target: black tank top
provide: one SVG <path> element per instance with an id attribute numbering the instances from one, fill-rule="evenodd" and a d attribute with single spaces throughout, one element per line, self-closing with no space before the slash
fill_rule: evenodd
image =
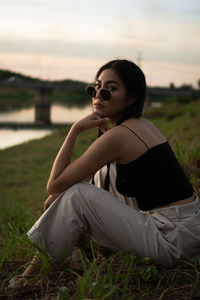
<path id="1" fill-rule="evenodd" d="M 133 131 L 129 128 L 123 125 L 119 125 L 127 128 L 135 134 L 147 147 L 147 151 L 137 159 L 127 164 L 116 164 L 117 171 L 116 180 L 116 187 L 119 192 L 125 196 L 132 197 L 136 197 L 137 203 L 140 210 L 149 210 L 190 197 L 194 192 L 193 188 L 173 152 L 168 142 L 161 143 L 151 148 Z"/>

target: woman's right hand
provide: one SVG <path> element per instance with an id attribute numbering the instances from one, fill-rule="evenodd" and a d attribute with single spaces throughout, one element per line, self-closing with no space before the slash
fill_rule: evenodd
<path id="1" fill-rule="evenodd" d="M 75 122 L 73 126 L 80 132 L 94 127 L 101 127 L 105 129 L 105 128 L 109 129 L 109 127 L 105 124 L 108 123 L 110 121 L 108 117 L 101 117 L 95 112 L 91 113 L 91 114 L 76 122 Z"/>
<path id="2" fill-rule="evenodd" d="M 49 197 L 45 200 L 44 205 L 44 211 L 46 211 L 56 199 L 59 195 L 49 195 Z"/>

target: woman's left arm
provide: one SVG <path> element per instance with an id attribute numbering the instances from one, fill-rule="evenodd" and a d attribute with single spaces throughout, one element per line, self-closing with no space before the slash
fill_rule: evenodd
<path id="1" fill-rule="evenodd" d="M 119 158 L 120 150 L 120 138 L 115 127 L 106 132 L 91 145 L 84 154 L 74 161 L 70 163 L 70 159 L 73 149 L 76 138 L 79 132 L 84 128 L 86 128 L 85 125 L 82 127 L 83 124 L 79 123 L 76 125 L 72 126 L 71 130 L 68 135 L 63 145 L 60 150 L 52 168 L 50 176 L 48 181 L 47 188 L 48 193 L 53 195 L 55 194 L 59 194 L 74 184 L 82 181 L 93 174 L 107 163 L 110 162 L 115 161 Z M 100 124 L 96 126 L 102 126 Z"/>
<path id="2" fill-rule="evenodd" d="M 104 118 L 100 117 L 97 113 L 93 112 L 93 113 L 80 120 L 73 124 L 63 144 L 58 153 L 51 170 L 47 186 L 47 192 L 53 195 L 58 193 L 57 192 L 53 192 L 52 189 L 53 183 L 58 182 L 61 175 L 68 165 L 70 164 L 73 151 L 76 140 L 79 134 L 80 133 L 85 130 L 95 127 L 103 126 L 104 128 L 107 127 L 106 124 L 109 120 L 108 118 Z"/>

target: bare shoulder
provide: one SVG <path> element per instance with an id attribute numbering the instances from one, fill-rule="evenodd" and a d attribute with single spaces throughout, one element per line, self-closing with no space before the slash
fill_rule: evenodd
<path id="1" fill-rule="evenodd" d="M 143 119 L 144 125 L 145 123 L 147 130 L 148 128 L 152 133 L 152 140 L 153 142 L 155 138 L 155 143 L 159 143 L 158 144 L 166 141 L 167 140 L 166 138 L 160 130 L 151 122 L 149 120 Z M 149 132 L 148 130 L 146 131 Z"/>
<path id="2" fill-rule="evenodd" d="M 115 126 L 107 131 L 101 136 L 97 139 L 95 141 L 91 146 L 90 148 L 96 152 L 96 153 L 102 151 L 103 154 L 104 152 L 104 157 L 108 157 L 108 161 L 121 161 L 126 155 L 126 149 L 131 146 L 130 143 L 131 141 L 129 132 L 124 128 L 121 126 Z"/>
<path id="3" fill-rule="evenodd" d="M 138 137 L 135 135 L 129 130 L 123 126 L 115 126 L 102 135 L 99 139 L 98 143 L 99 147 L 103 146 L 110 150 L 110 152 L 113 152 L 113 156 L 114 160 L 118 163 L 128 163 L 128 162 L 133 160 L 146 150 L 146 148 L 143 143 L 141 143 L 140 139 L 138 142 Z M 125 125 L 130 128 L 131 126 L 129 125 Z"/>
<path id="4" fill-rule="evenodd" d="M 121 126 L 116 126 L 114 127 L 113 127 L 104 133 L 101 137 L 102 140 L 106 140 L 110 142 L 110 143 L 121 144 L 122 140 L 127 138 L 129 135 L 128 131 L 126 130 Z"/>
<path id="5" fill-rule="evenodd" d="M 124 122 L 124 126 L 125 125 L 131 129 L 143 139 L 146 140 L 147 144 L 149 141 L 149 145 L 150 147 L 163 142 L 166 141 L 166 138 L 154 124 L 148 120 L 143 118 L 137 118 L 139 119 L 134 118 L 136 119 L 130 119 Z"/>
<path id="6" fill-rule="evenodd" d="M 158 144 L 165 142 L 166 140 L 165 136 L 149 121 L 145 119 L 141 118 L 135 119 L 137 118 L 133 118 L 125 121 L 121 124 L 112 128 L 102 135 L 98 142 L 99 147 L 103 146 L 112 151 L 115 159 L 119 163 L 128 163 L 136 159 L 150 148 Z"/>
<path id="7" fill-rule="evenodd" d="M 148 120 L 141 117 L 139 118 L 131 118 L 123 122 L 121 125 L 124 125 L 129 127 L 130 125 L 130 128 L 134 127 L 135 129 L 144 128 L 149 128 L 157 130 L 157 129 L 153 123 Z"/>

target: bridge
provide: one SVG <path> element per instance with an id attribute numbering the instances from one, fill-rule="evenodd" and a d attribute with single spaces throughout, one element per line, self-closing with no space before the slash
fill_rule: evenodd
<path id="1" fill-rule="evenodd" d="M 50 118 L 51 101 L 53 90 L 58 89 L 62 90 L 75 91 L 84 91 L 87 85 L 86 83 L 70 81 L 56 82 L 46 81 L 32 80 L 26 79 L 16 76 L 12 76 L 6 80 L 0 81 L 0 87 L 15 88 L 30 88 L 36 90 L 35 103 L 35 119 L 34 124 L 30 125 L 26 124 L 2 123 L 0 125 L 2 127 L 14 127 L 14 128 L 22 126 L 23 129 L 26 125 L 26 129 L 31 126 L 35 128 L 43 128 L 52 126 Z M 194 97 L 193 92 L 190 90 L 165 89 L 153 88 L 147 88 L 147 93 L 146 97 L 145 106 L 146 107 L 150 105 L 152 101 L 152 97 L 159 96 L 183 96 Z M 64 125 L 58 125 L 57 123 L 57 128 Z"/>
<path id="2" fill-rule="evenodd" d="M 34 80 L 25 79 L 17 76 L 12 76 L 6 80 L 0 81 L 0 87 L 15 88 L 30 88 L 35 90 L 35 120 L 33 125 L 38 128 L 41 127 L 47 127 L 51 126 L 50 114 L 51 106 L 51 101 L 53 90 L 58 89 L 62 90 L 75 91 L 82 91 L 86 88 L 86 83 L 69 81 L 57 82 Z M 9 127 L 9 124 L 3 123 L 5 124 L 1 124 L 1 128 L 3 126 Z M 13 122 L 13 127 L 20 126 L 19 124 L 14 124 Z M 21 124 L 22 128 L 26 124 Z M 27 127 L 32 126 L 27 124 L 26 128 Z M 11 128 L 12 126 L 11 122 L 10 124 Z M 59 127 L 58 123 L 56 127 Z"/>
<path id="3" fill-rule="evenodd" d="M 176 96 L 187 97 L 193 99 L 196 97 L 196 92 L 193 90 L 176 89 L 162 88 L 154 88 L 148 87 L 147 89 L 145 105 L 148 106 L 151 104 L 152 100 L 152 98 L 156 96 L 165 97 L 169 97 Z"/>

